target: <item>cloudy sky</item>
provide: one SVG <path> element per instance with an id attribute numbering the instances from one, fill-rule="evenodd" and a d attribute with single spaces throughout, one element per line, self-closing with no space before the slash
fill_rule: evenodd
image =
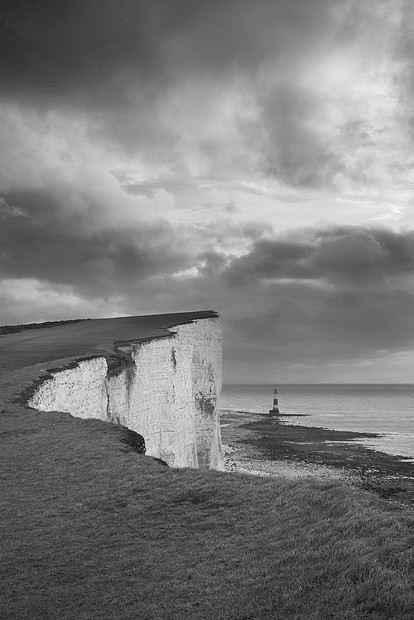
<path id="1" fill-rule="evenodd" d="M 411 0 L 74 0 L 15 0 L 12 7 L 0 10 L 0 324 L 76 318 L 212 309 L 223 313 L 225 380 L 232 382 L 414 382 L 414 12 Z"/>

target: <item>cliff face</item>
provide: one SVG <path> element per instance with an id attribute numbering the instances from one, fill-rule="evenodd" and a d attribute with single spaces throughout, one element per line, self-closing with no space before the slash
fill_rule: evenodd
<path id="1" fill-rule="evenodd" d="M 53 372 L 36 390 L 28 402 L 29 406 L 45 411 L 64 411 L 81 418 L 95 418 L 121 424 L 142 435 L 145 439 L 148 455 L 164 459 L 170 466 L 223 469 L 223 463 L 218 414 L 218 399 L 221 389 L 221 320 L 215 317 L 194 320 L 171 328 L 171 335 L 151 339 L 141 342 L 124 343 L 117 347 L 117 364 L 103 356 L 80 361 L 75 367 Z"/>

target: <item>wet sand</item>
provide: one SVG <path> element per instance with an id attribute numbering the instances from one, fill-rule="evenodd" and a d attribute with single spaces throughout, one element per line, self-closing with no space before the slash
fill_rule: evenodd
<path id="1" fill-rule="evenodd" d="M 265 476 L 280 476 L 291 479 L 308 478 L 323 480 L 336 479 L 371 490 L 387 499 L 414 505 L 414 464 L 401 457 L 380 452 L 361 444 L 358 440 L 379 437 L 375 434 L 332 430 L 320 427 L 307 427 L 284 422 L 279 418 L 256 413 L 221 411 L 221 429 L 225 458 L 225 467 L 229 471 Z"/>

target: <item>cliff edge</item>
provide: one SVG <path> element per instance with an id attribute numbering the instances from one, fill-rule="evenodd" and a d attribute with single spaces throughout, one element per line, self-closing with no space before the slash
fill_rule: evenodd
<path id="1" fill-rule="evenodd" d="M 53 324 L 25 327 L 10 334 L 10 328 L 0 328 L 0 351 L 9 359 L 7 371 L 3 375 L 12 380 L 19 374 L 31 378 L 30 385 L 19 397 L 31 408 L 51 412 L 55 411 L 66 412 L 76 417 L 98 419 L 122 425 L 142 435 L 145 440 L 147 454 L 161 459 L 175 467 L 223 469 L 223 459 L 219 425 L 218 400 L 221 389 L 221 321 L 218 314 L 210 311 L 90 320 Z"/>

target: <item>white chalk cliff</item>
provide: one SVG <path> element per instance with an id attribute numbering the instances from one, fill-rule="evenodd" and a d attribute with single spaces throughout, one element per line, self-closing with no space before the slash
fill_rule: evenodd
<path id="1" fill-rule="evenodd" d="M 95 418 L 123 425 L 145 437 L 147 455 L 160 458 L 171 466 L 180 467 L 223 469 L 223 461 L 219 422 L 218 400 L 221 389 L 221 322 L 219 317 L 199 319 L 172 327 L 169 335 L 136 342 L 117 344 L 115 360 L 101 356 L 79 361 L 76 366 L 54 371 L 38 386 L 28 402 L 28 406 L 45 411 L 63 411 L 82 418 Z"/>

